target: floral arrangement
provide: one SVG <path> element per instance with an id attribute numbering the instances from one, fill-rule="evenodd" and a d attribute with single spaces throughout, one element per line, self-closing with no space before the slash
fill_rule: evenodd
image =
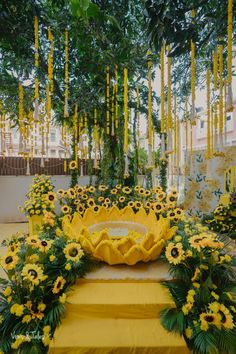
<path id="1" fill-rule="evenodd" d="M 21 209 L 26 215 L 30 216 L 38 215 L 42 215 L 44 211 L 53 211 L 55 208 L 55 201 L 56 197 L 53 191 L 54 187 L 51 181 L 50 176 L 42 175 L 34 175 L 33 182 L 27 195 L 28 200 L 24 202 L 24 207 L 21 207 Z"/>
<path id="2" fill-rule="evenodd" d="M 223 243 L 218 239 L 217 235 L 206 227 L 189 219 L 188 221 L 180 222 L 178 231 L 174 239 L 168 242 L 165 252 L 165 258 L 168 262 L 170 266 L 170 273 L 174 279 L 164 283 L 169 290 L 176 304 L 176 308 L 168 308 L 163 310 L 161 314 L 161 322 L 166 329 L 171 332 L 176 332 L 184 336 L 190 349 L 196 354 L 223 353 L 234 353 L 236 346 L 236 298 L 235 287 L 236 277 L 232 267 L 236 265 L 236 259 L 225 252 Z"/>
<path id="3" fill-rule="evenodd" d="M 83 276 L 88 268 L 89 262 L 80 244 L 74 239 L 69 240 L 60 232 L 55 231 L 55 228 L 50 228 L 50 232 L 45 226 L 45 230 L 38 236 L 16 235 L 8 242 L 8 251 L 1 261 L 1 265 L 6 273 L 6 279 L 0 279 L 0 352 L 9 353 L 13 350 L 18 350 L 23 353 L 33 352 L 42 353 L 47 352 L 49 344 L 65 310 L 65 303 L 67 298 L 67 294 L 77 278 Z M 49 220 L 53 219 L 50 215 Z"/>
<path id="4" fill-rule="evenodd" d="M 229 195 L 229 199 L 227 205 L 224 205 L 220 203 L 210 215 L 206 215 L 204 218 L 205 223 L 209 225 L 210 229 L 211 229 L 218 232 L 222 234 L 226 234 L 230 237 L 234 239 L 236 239 L 236 193 L 231 193 L 233 194 Z"/>
<path id="5" fill-rule="evenodd" d="M 148 212 L 151 209 L 155 211 L 157 218 L 161 215 L 166 216 L 174 222 L 178 222 L 183 216 L 183 210 L 177 207 L 178 192 L 173 187 L 168 194 L 163 191 L 161 187 L 157 187 L 153 189 L 146 189 L 140 186 L 136 186 L 133 188 L 117 184 L 114 188 L 111 189 L 105 185 L 99 185 L 97 188 L 93 186 L 81 186 L 77 185 L 73 188 L 66 190 L 61 189 L 57 191 L 58 198 L 61 206 L 61 210 L 62 214 L 72 214 L 76 211 L 83 216 L 85 210 L 89 208 L 98 213 L 101 207 L 108 209 L 115 205 L 121 210 L 127 206 L 131 207 L 136 212 L 143 208 Z"/>

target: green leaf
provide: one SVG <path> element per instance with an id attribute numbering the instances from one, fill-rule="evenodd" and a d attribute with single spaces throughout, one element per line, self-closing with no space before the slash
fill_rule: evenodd
<path id="1" fill-rule="evenodd" d="M 90 5 L 90 0 L 79 0 L 79 3 L 80 7 L 83 11 L 87 11 Z"/>
<path id="2" fill-rule="evenodd" d="M 173 332 L 178 333 L 182 335 L 184 331 L 185 325 L 185 318 L 183 313 L 177 309 L 175 308 L 167 308 L 163 310 L 162 310 L 160 314 L 160 319 L 161 323 L 166 330 L 170 332 Z"/>
<path id="3" fill-rule="evenodd" d="M 101 17 L 101 12 L 99 8 L 96 4 L 92 3 L 91 2 L 87 11 L 87 16 L 90 18 L 97 18 Z"/>
<path id="4" fill-rule="evenodd" d="M 106 17 L 109 22 L 116 27 L 121 31 L 121 28 L 119 23 L 115 17 L 110 15 L 107 15 Z"/>

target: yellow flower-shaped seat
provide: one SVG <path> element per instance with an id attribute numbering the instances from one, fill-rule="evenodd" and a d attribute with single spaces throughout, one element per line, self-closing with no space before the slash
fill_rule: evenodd
<path id="1" fill-rule="evenodd" d="M 123 264 L 133 265 L 140 261 L 147 262 L 157 259 L 165 245 L 165 241 L 173 237 L 176 232 L 176 227 L 170 228 L 170 220 L 162 217 L 157 221 L 155 213 L 152 211 L 147 215 L 144 209 L 140 209 L 136 214 L 130 206 L 120 210 L 115 205 L 110 209 L 106 209 L 102 207 L 97 213 L 88 208 L 83 216 L 76 213 L 71 220 L 69 216 L 65 216 L 63 220 L 63 232 L 70 238 L 77 239 L 81 244 L 84 250 L 91 254 L 95 259 L 106 262 L 111 265 L 118 264 Z"/>

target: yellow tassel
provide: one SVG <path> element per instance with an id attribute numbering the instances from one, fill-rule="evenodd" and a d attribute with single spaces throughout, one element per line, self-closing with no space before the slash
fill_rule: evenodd
<path id="1" fill-rule="evenodd" d="M 195 119 L 195 44 L 193 40 L 191 40 L 191 85 L 192 103 L 192 108 L 191 121 L 194 121 Z M 192 13 L 192 23 L 195 24 L 195 11 L 193 8 Z"/>
<path id="2" fill-rule="evenodd" d="M 211 116 L 211 112 L 210 95 L 210 68 L 208 68 L 207 71 L 207 79 L 206 77 L 207 85 L 207 148 L 206 157 L 208 160 L 211 156 L 211 124 L 210 120 Z"/>
<path id="3" fill-rule="evenodd" d="M 137 139 L 138 155 L 138 167 L 139 169 L 140 159 L 140 104 L 139 91 L 139 87 L 137 84 L 136 89 L 136 113 L 137 125 L 137 129 L 136 133 Z"/>
<path id="4" fill-rule="evenodd" d="M 219 46 L 219 91 L 220 89 L 219 96 L 219 133 L 220 145 L 222 148 L 223 144 L 223 44 L 221 43 Z M 220 40 L 222 43 L 222 39 L 221 37 Z"/>
<path id="5" fill-rule="evenodd" d="M 161 132 L 162 134 L 165 133 L 165 109 L 164 104 L 165 106 L 164 86 L 164 42 L 161 49 L 161 56 L 160 60 L 161 64 Z"/>
<path id="6" fill-rule="evenodd" d="M 65 32 L 65 85 L 64 102 L 64 116 L 65 118 L 69 117 L 68 106 L 68 95 L 69 87 L 68 89 L 69 77 L 68 60 L 69 59 L 68 48 L 68 29 L 66 29 Z"/>
<path id="7" fill-rule="evenodd" d="M 172 129 L 172 115 L 171 98 L 171 57 L 169 56 L 170 52 L 170 45 L 167 46 L 168 58 L 168 94 L 167 101 L 168 99 L 167 106 L 168 106 L 167 121 L 168 129 Z"/>
<path id="8" fill-rule="evenodd" d="M 63 169 L 65 174 L 67 171 L 67 161 L 65 158 L 64 163 L 64 168 Z"/>
<path id="9" fill-rule="evenodd" d="M 108 65 L 106 68 L 106 107 L 106 133 L 109 134 L 110 134 L 110 69 Z"/>
<path id="10" fill-rule="evenodd" d="M 53 92 L 53 54 L 54 50 L 53 43 L 53 35 L 51 30 L 49 27 L 48 32 L 48 39 L 50 42 L 50 50 L 48 54 L 48 78 L 50 85 L 50 92 Z"/>
<path id="11" fill-rule="evenodd" d="M 189 135 L 188 130 L 188 100 L 186 97 L 186 101 L 185 116 L 186 119 L 185 124 L 185 139 L 186 149 L 186 153 L 188 150 L 188 133 Z"/>
<path id="12" fill-rule="evenodd" d="M 128 154 L 128 69 L 126 68 L 124 68 L 124 150 L 125 154 Z"/>
<path id="13" fill-rule="evenodd" d="M 115 68 L 115 128 L 118 129 L 119 123 L 119 114 L 118 97 L 118 65 L 116 65 Z"/>

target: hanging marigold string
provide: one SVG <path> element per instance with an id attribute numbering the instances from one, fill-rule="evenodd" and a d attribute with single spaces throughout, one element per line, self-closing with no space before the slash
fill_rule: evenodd
<path id="1" fill-rule="evenodd" d="M 207 94 L 207 144 L 206 157 L 208 160 L 211 156 L 211 123 L 210 118 L 211 120 L 211 104 L 210 100 L 211 100 L 210 94 L 211 90 L 210 83 L 210 69 L 208 66 L 206 76 Z"/>
<path id="2" fill-rule="evenodd" d="M 118 129 L 119 123 L 119 114 L 118 97 L 118 65 L 116 65 L 115 68 L 115 128 Z"/>
<path id="3" fill-rule="evenodd" d="M 140 102 L 139 91 L 139 87 L 137 84 L 136 89 L 136 110 L 137 128 L 136 134 L 137 138 L 138 156 L 138 168 L 139 170 L 140 162 Z"/>
<path id="4" fill-rule="evenodd" d="M 165 113 L 165 102 L 164 83 L 164 54 L 165 48 L 164 41 L 161 50 L 160 56 L 161 74 L 161 154 L 163 158 L 165 154 Z"/>
<path id="5" fill-rule="evenodd" d="M 53 35 L 51 30 L 49 27 L 48 32 L 48 39 L 50 42 L 50 49 L 48 55 L 48 78 L 50 85 L 50 91 L 52 94 L 53 90 L 53 55 L 54 51 L 53 40 Z"/>
<path id="6" fill-rule="evenodd" d="M 24 91 L 23 87 L 21 83 L 19 83 L 19 119 L 19 130 L 20 134 L 19 143 L 19 155 L 22 154 L 23 154 L 23 150 L 24 132 L 25 127 L 24 129 Z"/>
<path id="7" fill-rule="evenodd" d="M 167 46 L 168 60 L 168 70 L 167 74 L 168 78 L 168 86 L 167 105 L 167 121 L 168 139 L 168 150 L 171 151 L 172 149 L 172 116 L 171 93 L 171 63 L 172 61 L 170 55 L 170 45 Z"/>
<path id="8" fill-rule="evenodd" d="M 223 120 L 224 122 L 223 113 L 223 49 L 222 38 L 220 38 L 219 51 L 219 141 L 221 148 L 223 145 Z"/>
<path id="9" fill-rule="evenodd" d="M 195 119 L 195 43 L 192 39 L 191 42 L 191 86 L 192 104 L 192 108 L 191 121 L 194 121 Z M 192 23 L 194 26 L 195 22 L 195 18 L 196 16 L 194 8 L 192 11 Z"/>
<path id="10" fill-rule="evenodd" d="M 218 106 L 217 99 L 218 81 L 218 52 L 217 47 L 214 51 L 213 58 L 213 74 L 214 92 L 214 96 L 213 115 L 213 119 L 214 131 L 213 135 L 214 145 L 214 153 L 217 149 L 218 143 L 218 116 L 217 109 L 218 111 L 217 104 Z"/>
<path id="11" fill-rule="evenodd" d="M 74 141 L 74 154 L 77 168 L 78 166 L 78 106 L 79 105 L 75 104 L 74 116 L 73 119 Z"/>
<path id="12" fill-rule="evenodd" d="M 68 36 L 68 29 L 66 29 L 65 32 L 65 79 L 64 81 L 65 85 L 64 102 L 64 116 L 65 118 L 69 117 L 68 106 L 68 102 L 69 86 L 69 70 L 68 65 L 69 59 L 68 42 L 69 41 Z"/>
<path id="13" fill-rule="evenodd" d="M 94 112 L 94 157 L 95 155 L 94 162 L 94 167 L 96 170 L 99 166 L 98 165 L 97 156 L 99 148 L 99 136 L 97 120 L 97 111 L 95 107 Z"/>
<path id="14" fill-rule="evenodd" d="M 114 136 L 115 134 L 115 85 L 113 85 L 112 94 L 112 105 L 111 109 L 112 117 L 112 126 L 111 135 Z"/>
<path id="15" fill-rule="evenodd" d="M 152 52 L 148 51 L 148 96 L 148 163 L 149 167 L 152 166 L 152 159 L 153 139 L 153 132 L 152 125 L 153 127 L 152 118 L 152 60 L 151 53 Z"/>
<path id="16" fill-rule="evenodd" d="M 129 176 L 128 167 L 128 70 L 125 66 L 124 71 L 124 151 L 125 163 L 124 178 L 126 178 Z"/>
<path id="17" fill-rule="evenodd" d="M 232 36 L 233 28 L 233 4 L 232 0 L 228 0 L 228 72 L 227 83 L 228 87 L 227 104 L 227 111 L 229 112 L 233 111 L 233 103 L 232 84 L 232 40 L 233 34 Z"/>
<path id="18" fill-rule="evenodd" d="M 110 68 L 108 65 L 106 68 L 106 134 L 110 134 Z"/>
<path id="19" fill-rule="evenodd" d="M 39 109 L 39 87 L 38 76 L 39 58 L 39 25 L 38 18 L 36 15 L 34 18 L 34 25 L 35 47 L 35 96 L 34 94 L 35 100 L 35 118 L 36 122 L 38 121 Z"/>
<path id="20" fill-rule="evenodd" d="M 188 146 L 188 136 L 189 134 L 188 127 L 189 129 L 188 124 L 188 98 L 186 98 L 185 109 L 185 138 L 186 150 L 186 154 L 187 156 Z"/>

